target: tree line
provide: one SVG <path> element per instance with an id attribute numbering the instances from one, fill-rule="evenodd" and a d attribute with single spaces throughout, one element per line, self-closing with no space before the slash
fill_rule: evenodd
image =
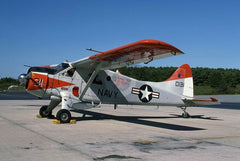
<path id="1" fill-rule="evenodd" d="M 197 68 L 192 68 L 193 77 L 195 90 L 195 94 L 240 94 L 240 71 L 239 69 L 209 68 L 195 67 Z M 123 74 L 134 78 L 140 80 L 147 81 L 160 82 L 165 80 L 169 78 L 174 72 L 177 68 L 178 67 L 124 67 L 119 69 L 119 71 Z"/>
<path id="2" fill-rule="evenodd" d="M 13 78 L 5 77 L 6 78 L 1 78 L 0 81 L 0 91 L 7 90 L 9 86 L 14 85 L 18 85 L 19 83 L 19 81 L 18 80 Z"/>

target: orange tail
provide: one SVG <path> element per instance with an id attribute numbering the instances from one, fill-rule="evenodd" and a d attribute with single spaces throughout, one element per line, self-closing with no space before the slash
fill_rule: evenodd
<path id="1" fill-rule="evenodd" d="M 164 81 L 169 81 L 174 80 L 187 78 L 192 77 L 192 72 L 190 66 L 188 64 L 184 64 L 182 65 L 173 73 L 171 77 Z"/>

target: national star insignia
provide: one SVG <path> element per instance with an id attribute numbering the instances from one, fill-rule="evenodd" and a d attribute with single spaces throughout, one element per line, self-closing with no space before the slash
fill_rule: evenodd
<path id="1" fill-rule="evenodd" d="M 139 88 L 132 88 L 132 94 L 134 94 L 138 95 L 139 99 L 143 102 L 147 102 L 151 101 L 152 98 L 159 98 L 159 95 L 161 95 L 157 92 L 153 92 L 152 88 L 150 87 L 152 86 L 147 85 L 143 85 Z"/>
<path id="2" fill-rule="evenodd" d="M 148 102 L 149 100 L 150 93 L 151 94 L 153 93 L 148 91 L 148 87 L 146 86 L 145 85 L 145 90 L 140 90 L 140 91 L 142 94 L 141 100 L 145 98 L 147 99 Z"/>

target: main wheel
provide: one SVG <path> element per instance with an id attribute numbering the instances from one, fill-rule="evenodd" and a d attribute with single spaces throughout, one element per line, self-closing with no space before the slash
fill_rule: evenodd
<path id="1" fill-rule="evenodd" d="M 43 106 L 40 108 L 39 113 L 42 117 L 51 117 L 52 115 L 52 111 L 48 112 L 47 111 L 48 106 L 46 105 L 44 106 Z"/>
<path id="2" fill-rule="evenodd" d="M 62 109 L 58 111 L 56 116 L 58 120 L 62 123 L 69 123 L 71 119 L 71 114 L 68 110 L 64 109 Z"/>

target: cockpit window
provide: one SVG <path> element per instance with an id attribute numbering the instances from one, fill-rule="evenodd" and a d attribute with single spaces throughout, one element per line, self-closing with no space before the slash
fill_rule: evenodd
<path id="1" fill-rule="evenodd" d="M 66 76 L 72 77 L 76 69 L 74 68 L 72 68 L 68 70 Z"/>
<path id="2" fill-rule="evenodd" d="M 39 72 L 41 72 L 51 74 L 55 74 L 69 67 L 69 64 L 65 63 L 62 63 L 58 65 L 57 66 L 52 68 L 50 67 L 51 68 L 43 67 L 33 67 L 29 68 L 28 73 L 32 71 Z"/>
<path id="3" fill-rule="evenodd" d="M 69 64 L 65 63 L 62 63 L 53 68 L 54 69 L 56 70 L 56 74 L 57 73 L 69 67 Z"/>

